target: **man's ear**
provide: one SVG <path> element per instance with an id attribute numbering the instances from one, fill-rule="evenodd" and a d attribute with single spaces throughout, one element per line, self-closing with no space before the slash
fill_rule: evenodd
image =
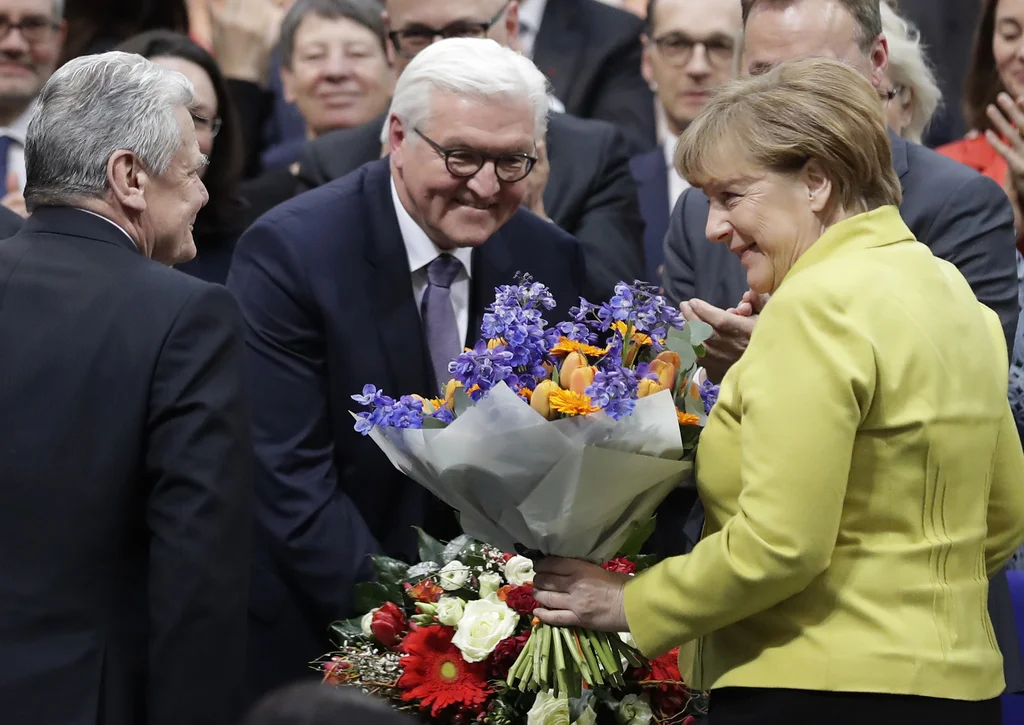
<path id="1" fill-rule="evenodd" d="M 804 166 L 800 173 L 801 180 L 807 188 L 811 209 L 816 213 L 822 213 L 828 209 L 832 200 L 833 192 L 832 182 L 821 165 L 817 160 L 811 159 Z"/>
<path id="2" fill-rule="evenodd" d="M 128 210 L 141 214 L 146 210 L 145 192 L 151 180 L 150 174 L 144 167 L 135 153 L 127 150 L 119 150 L 110 157 L 107 166 L 107 178 L 109 189 L 120 206 Z"/>

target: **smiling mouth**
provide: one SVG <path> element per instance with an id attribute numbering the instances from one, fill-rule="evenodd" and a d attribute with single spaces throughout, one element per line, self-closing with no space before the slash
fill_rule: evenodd
<path id="1" fill-rule="evenodd" d="M 457 203 L 461 206 L 480 211 L 486 211 L 490 210 L 493 204 L 489 202 L 475 202 L 460 200 Z"/>

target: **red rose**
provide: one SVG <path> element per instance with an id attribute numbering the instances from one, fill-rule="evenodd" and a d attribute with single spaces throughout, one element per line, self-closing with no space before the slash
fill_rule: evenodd
<path id="1" fill-rule="evenodd" d="M 505 563 L 512 559 L 515 555 L 510 553 L 505 553 L 502 555 Z"/>
<path id="2" fill-rule="evenodd" d="M 602 566 L 605 570 L 627 575 L 635 574 L 636 570 L 636 564 L 625 557 L 618 557 L 607 562 Z"/>
<path id="3" fill-rule="evenodd" d="M 491 676 L 503 680 L 507 675 L 509 670 L 523 650 L 531 633 L 527 631 L 517 636 L 506 638 L 500 642 L 490 656 L 488 662 Z"/>
<path id="4" fill-rule="evenodd" d="M 510 588 L 506 593 L 504 602 L 512 609 L 518 613 L 524 615 L 531 615 L 540 606 L 533 596 L 533 584 L 531 583 L 522 586 Z"/>
<path id="5" fill-rule="evenodd" d="M 679 650 L 676 648 L 662 656 L 650 661 L 650 671 L 646 678 L 651 681 L 666 683 L 658 686 L 651 694 L 652 705 L 662 716 L 670 718 L 685 711 L 689 698 L 688 690 L 682 680 L 678 665 Z"/>
<path id="6" fill-rule="evenodd" d="M 385 646 L 390 648 L 395 646 L 406 631 L 408 623 L 405 615 L 399 607 L 392 602 L 387 602 L 373 615 L 370 628 L 375 638 Z"/>

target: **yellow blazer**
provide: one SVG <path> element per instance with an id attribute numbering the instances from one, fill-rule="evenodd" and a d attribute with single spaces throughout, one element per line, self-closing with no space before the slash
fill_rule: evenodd
<path id="1" fill-rule="evenodd" d="M 707 689 L 736 686 L 906 694 L 967 700 L 991 699 L 1003 691 L 1002 661 L 986 608 L 988 578 L 1004 564 L 1024 538 L 1024 455 L 1007 400 L 1008 356 L 997 316 L 979 303 L 961 274 L 914 239 L 894 207 L 884 207 L 834 225 L 796 262 L 764 310 L 744 356 L 727 374 L 699 447 L 696 478 L 707 513 L 704 536 L 691 554 L 666 560 L 628 584 L 624 603 L 631 631 L 642 650 L 652 657 L 695 639 L 690 684 Z"/>

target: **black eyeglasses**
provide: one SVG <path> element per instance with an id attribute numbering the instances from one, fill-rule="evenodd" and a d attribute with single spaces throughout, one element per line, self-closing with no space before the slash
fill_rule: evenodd
<path id="1" fill-rule="evenodd" d="M 455 148 L 444 148 L 415 128 L 414 132 L 425 141 L 444 159 L 447 170 L 454 176 L 461 178 L 470 178 L 476 175 L 487 162 L 493 162 L 498 179 L 507 183 L 515 183 L 525 178 L 532 170 L 538 158 L 523 153 L 498 155 L 489 155 L 474 149 L 461 147 Z"/>
<path id="2" fill-rule="evenodd" d="M 652 39 L 659 53 L 670 65 L 679 67 L 687 65 L 692 59 L 697 46 L 702 46 L 707 57 L 709 65 L 719 68 L 729 67 L 733 59 L 735 44 L 733 40 L 727 37 L 717 36 L 702 40 L 697 40 L 679 33 L 674 32 Z"/>
<path id="3" fill-rule="evenodd" d="M 450 24 L 441 29 L 437 29 L 421 25 L 415 25 L 407 29 L 389 32 L 388 36 L 391 40 L 398 54 L 407 58 L 413 57 L 439 39 L 462 38 L 484 38 L 493 26 L 502 18 L 510 4 L 511 0 L 507 0 L 500 10 L 489 20 L 485 22 L 477 22 L 461 21 Z"/>
<path id="4" fill-rule="evenodd" d="M 197 130 L 207 130 L 215 139 L 222 127 L 222 121 L 220 117 L 209 118 L 193 113 L 192 117 Z"/>
<path id="5" fill-rule="evenodd" d="M 60 25 L 49 18 L 42 16 L 32 16 L 24 18 L 17 23 L 12 22 L 10 18 L 4 15 L 0 15 L 0 41 L 6 39 L 12 30 L 17 30 L 25 41 L 31 44 L 47 42 L 53 38 Z"/>

